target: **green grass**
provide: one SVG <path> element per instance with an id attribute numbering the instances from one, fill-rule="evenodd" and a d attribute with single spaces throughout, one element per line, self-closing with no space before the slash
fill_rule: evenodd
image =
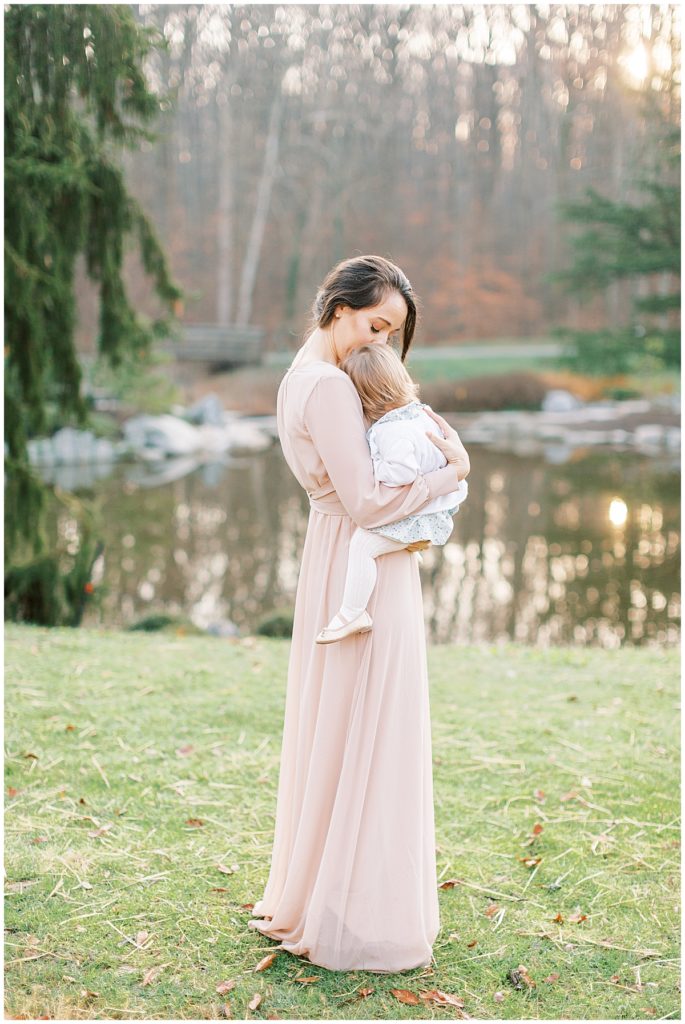
<path id="1" fill-rule="evenodd" d="M 418 993 L 436 989 L 462 997 L 466 1013 L 483 1019 L 649 1019 L 679 1016 L 679 651 L 672 650 L 535 649 L 512 644 L 429 648 L 439 882 L 458 880 L 439 892 L 442 924 L 431 967 L 394 975 L 326 971 L 281 950 L 266 971 L 252 970 L 277 944 L 248 927 L 249 904 L 261 897 L 270 862 L 289 641 L 52 629 L 6 624 L 5 665 L 6 809 L 6 1013 L 59 1018 L 216 1019 L 227 1001 L 234 1018 L 345 1019 L 428 1019 L 459 1015 L 454 1008 L 401 1004 L 389 991 L 395 987 Z M 506 974 L 521 963 L 536 984 L 516 990 Z M 222 980 L 236 982 L 226 996 L 215 992 Z M 255 992 L 263 998 L 256 1011 L 247 1007 Z M 542 859 L 532 868 L 521 862 L 524 855 Z M 302 986 L 296 977 L 319 978 Z"/>
<path id="2" fill-rule="evenodd" d="M 556 370 L 559 366 L 558 359 L 553 357 L 531 356 L 514 356 L 496 355 L 491 357 L 437 358 L 414 360 L 408 357 L 407 366 L 412 377 L 420 383 L 438 380 L 456 380 L 514 372 Z"/>

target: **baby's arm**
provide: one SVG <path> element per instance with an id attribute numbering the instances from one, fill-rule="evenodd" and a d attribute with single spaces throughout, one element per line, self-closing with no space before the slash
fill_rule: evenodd
<path id="1" fill-rule="evenodd" d="M 378 446 L 377 453 L 373 456 L 374 474 L 377 480 L 390 485 L 402 485 L 413 482 L 421 471 L 416 455 L 414 443 L 408 438 L 399 437 L 385 442 Z"/>

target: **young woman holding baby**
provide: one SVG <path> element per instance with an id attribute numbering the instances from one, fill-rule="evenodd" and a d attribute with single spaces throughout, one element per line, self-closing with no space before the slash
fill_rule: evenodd
<path id="1" fill-rule="evenodd" d="M 295 602 L 272 860 L 264 895 L 255 905 L 250 925 L 280 942 L 280 947 L 332 971 L 362 969 L 387 973 L 429 965 L 439 924 L 432 783 L 432 758 L 425 632 L 417 550 L 448 539 L 452 516 L 465 496 L 469 459 L 456 431 L 417 398 L 417 391 L 403 365 L 414 334 L 417 312 L 413 289 L 400 267 L 373 254 L 343 261 L 328 274 L 312 308 L 313 327 L 278 388 L 277 423 L 285 460 L 310 497 L 310 511 Z M 401 337 L 401 358 L 385 346 Z"/>

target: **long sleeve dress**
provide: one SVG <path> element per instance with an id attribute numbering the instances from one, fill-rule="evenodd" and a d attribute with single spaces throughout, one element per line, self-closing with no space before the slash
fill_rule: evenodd
<path id="1" fill-rule="evenodd" d="M 430 712 L 422 598 L 417 557 L 403 549 L 378 560 L 377 583 L 369 603 L 374 630 L 331 645 L 316 645 L 315 636 L 339 608 L 345 580 L 349 542 L 355 526 L 375 527 L 418 511 L 431 500 L 455 489 L 456 469 L 449 465 L 398 488 L 375 481 L 360 399 L 349 377 L 335 365 L 319 361 L 291 368 L 280 383 L 277 400 L 277 424 L 284 457 L 311 500 L 295 603 L 271 865 L 263 897 L 255 903 L 249 925 L 280 942 L 279 947 L 327 969 L 393 972 L 429 964 L 439 924 L 435 850 Z"/>

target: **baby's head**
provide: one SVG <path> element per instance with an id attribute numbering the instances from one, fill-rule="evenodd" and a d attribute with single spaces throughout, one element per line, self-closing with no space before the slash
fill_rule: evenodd
<path id="1" fill-rule="evenodd" d="M 400 358 L 389 344 L 365 344 L 351 350 L 340 364 L 340 368 L 350 377 L 360 397 L 364 414 L 370 422 L 374 422 L 390 410 L 407 404 L 418 399 L 419 385 L 413 381 Z"/>

